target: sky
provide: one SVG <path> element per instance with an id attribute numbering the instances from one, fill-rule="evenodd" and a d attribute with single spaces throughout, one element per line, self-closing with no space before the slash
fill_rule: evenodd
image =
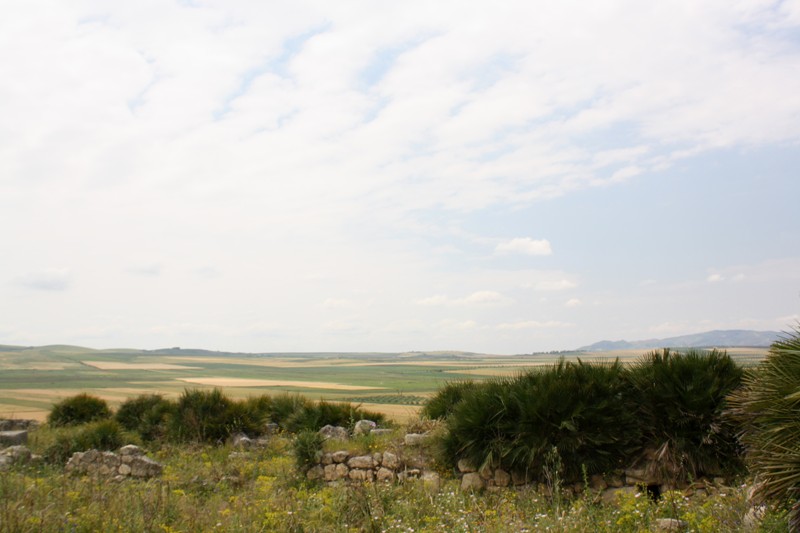
<path id="1" fill-rule="evenodd" d="M 789 330 L 800 313 L 800 0 L 565 1 L 174 1 L 6 0 L 0 4 L 0 344 L 29 345 L 61 344 L 152 349 L 175 346 L 246 352 L 458 350 L 502 354 L 571 349 L 601 340 L 660 338 L 715 329 Z"/>

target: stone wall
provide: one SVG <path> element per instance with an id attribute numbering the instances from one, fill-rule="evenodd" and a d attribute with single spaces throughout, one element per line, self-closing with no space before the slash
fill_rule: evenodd
<path id="1" fill-rule="evenodd" d="M 306 473 L 307 478 L 311 480 L 320 480 L 331 483 L 374 482 L 394 482 L 412 479 L 420 479 L 427 484 L 432 484 L 438 488 L 440 481 L 439 474 L 429 469 L 425 461 L 416 456 L 412 458 L 404 458 L 400 455 L 390 451 L 376 452 L 369 454 L 351 454 L 347 449 L 334 452 L 323 453 L 319 462 L 310 468 Z"/>
<path id="2" fill-rule="evenodd" d="M 712 478 L 701 478 L 692 483 L 685 481 L 666 482 L 652 472 L 659 471 L 652 464 L 647 467 L 630 468 L 603 475 L 599 474 L 592 475 L 588 480 L 588 489 L 604 502 L 614 502 L 621 493 L 637 493 L 645 490 L 655 497 L 672 490 L 681 490 L 688 496 L 705 493 L 713 492 L 725 485 L 725 481 L 722 477 Z M 535 485 L 546 494 L 550 489 L 545 484 L 538 482 L 530 476 L 525 476 L 515 472 L 508 472 L 500 468 L 485 467 L 477 470 L 465 460 L 458 461 L 457 469 L 461 478 L 461 487 L 462 491 L 484 490 L 497 490 L 502 488 Z M 586 484 L 581 482 L 564 485 L 562 489 L 569 495 L 581 494 L 587 489 Z"/>
<path id="3" fill-rule="evenodd" d="M 117 454 L 106 451 L 91 450 L 84 452 L 76 452 L 69 460 L 65 468 L 66 472 L 80 475 L 121 480 L 128 477 L 145 479 L 162 475 L 163 467 L 159 463 L 145 456 L 137 446 L 128 445 L 119 449 Z"/>

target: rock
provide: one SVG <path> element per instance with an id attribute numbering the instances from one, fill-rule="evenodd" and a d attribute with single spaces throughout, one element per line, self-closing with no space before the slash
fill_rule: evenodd
<path id="1" fill-rule="evenodd" d="M 429 471 L 423 471 L 421 475 L 421 480 L 426 490 L 430 492 L 438 492 L 441 488 L 442 480 L 441 482 L 441 477 L 437 472 Z"/>
<path id="2" fill-rule="evenodd" d="M 128 476 L 130 475 L 132 470 L 130 466 L 126 464 L 121 464 L 118 468 L 117 470 L 120 475 L 124 476 Z"/>
<path id="3" fill-rule="evenodd" d="M 376 428 L 378 426 L 374 421 L 363 419 L 356 422 L 353 433 L 355 435 L 366 435 L 370 433 L 372 429 Z"/>
<path id="4" fill-rule="evenodd" d="M 385 428 L 375 428 L 370 431 L 370 435 L 379 436 L 392 434 L 393 430 Z"/>
<path id="5" fill-rule="evenodd" d="M 382 467 L 377 470 L 376 475 L 376 480 L 380 482 L 391 482 L 396 479 L 396 475 L 394 471 L 384 467 Z"/>
<path id="6" fill-rule="evenodd" d="M 333 452 L 331 455 L 334 463 L 342 463 L 346 462 L 349 457 L 350 453 L 344 450 L 340 450 L 342 451 Z"/>
<path id="7" fill-rule="evenodd" d="M 396 470 L 402 465 L 399 458 L 396 454 L 387 451 L 382 454 L 382 459 L 381 464 L 385 467 L 392 470 Z"/>
<path id="8" fill-rule="evenodd" d="M 243 433 L 239 433 L 232 437 L 232 446 L 240 448 L 251 448 L 254 444 L 253 440 Z"/>
<path id="9" fill-rule="evenodd" d="M 602 502 L 607 504 L 612 503 L 616 503 L 621 496 L 627 494 L 636 494 L 638 491 L 637 487 L 631 486 L 625 486 L 617 488 L 608 488 L 602 492 L 601 497 Z"/>
<path id="10" fill-rule="evenodd" d="M 326 425 L 319 430 L 319 434 L 323 436 L 326 439 L 331 439 L 346 440 L 350 437 L 345 427 L 337 426 Z"/>
<path id="11" fill-rule="evenodd" d="M 235 460 L 242 459 L 246 459 L 250 458 L 250 456 L 249 452 L 231 452 L 228 456 L 229 459 Z"/>
<path id="12" fill-rule="evenodd" d="M 461 481 L 461 490 L 464 492 L 475 491 L 479 491 L 485 488 L 485 482 L 479 474 L 474 472 L 464 474 Z"/>
<path id="13" fill-rule="evenodd" d="M 428 455 L 420 453 L 415 453 L 404 456 L 404 461 L 407 467 L 411 468 L 420 469 L 425 469 L 429 468 L 430 464 L 430 458 Z"/>
<path id="14" fill-rule="evenodd" d="M 141 456 L 145 454 L 137 445 L 130 444 L 120 448 L 118 451 L 120 456 Z"/>
<path id="15" fill-rule="evenodd" d="M 155 461 L 145 456 L 139 456 L 131 465 L 131 476 L 139 478 L 148 478 L 160 476 L 163 471 L 163 466 Z"/>
<path id="16" fill-rule="evenodd" d="M 0 452 L 2 455 L 10 457 L 12 464 L 27 464 L 31 459 L 32 455 L 30 450 L 25 445 L 14 445 L 16 446 L 11 446 Z"/>
<path id="17" fill-rule="evenodd" d="M 267 423 L 264 427 L 264 432 L 268 435 L 272 435 L 277 434 L 280 430 L 280 426 L 276 423 Z"/>
<path id="18" fill-rule="evenodd" d="M 369 469 L 362 469 L 354 468 L 349 471 L 348 476 L 351 480 L 356 481 L 366 481 L 371 482 L 374 478 L 374 474 L 373 470 Z"/>
<path id="19" fill-rule="evenodd" d="M 659 518 L 654 520 L 653 525 L 653 530 L 657 532 L 677 532 L 685 530 L 689 524 L 682 520 L 671 518 Z"/>
<path id="20" fill-rule="evenodd" d="M 477 469 L 466 459 L 460 459 L 457 464 L 457 467 L 460 473 L 467 473 L 476 472 Z"/>
<path id="21" fill-rule="evenodd" d="M 427 434 L 411 433 L 405 435 L 404 440 L 404 444 L 407 446 L 418 446 L 422 444 L 427 440 L 428 436 Z"/>
<path id="22" fill-rule="evenodd" d="M 323 454 L 320 461 L 322 465 L 329 465 L 333 464 L 333 457 L 332 453 L 327 452 L 329 453 L 323 453 Z"/>
<path id="23" fill-rule="evenodd" d="M 478 472 L 482 478 L 486 481 L 493 479 L 494 475 L 493 469 L 487 464 L 478 470 Z"/>
<path id="24" fill-rule="evenodd" d="M 611 476 L 607 478 L 607 483 L 608 487 L 616 488 L 620 488 L 624 486 L 624 483 L 621 477 L 616 475 Z"/>
<path id="25" fill-rule="evenodd" d="M 629 468 L 624 471 L 625 477 L 625 483 L 628 485 L 647 485 L 658 484 L 658 480 L 648 474 L 647 470 L 643 468 L 633 469 L 635 468 Z"/>
<path id="26" fill-rule="evenodd" d="M 312 480 L 318 480 L 324 478 L 324 470 L 322 466 L 317 465 L 307 470 L 306 475 L 307 479 Z"/>
<path id="27" fill-rule="evenodd" d="M 345 478 L 347 475 L 349 470 L 347 468 L 344 464 L 331 464 L 324 467 L 324 477 L 325 481 L 336 481 Z"/>
<path id="28" fill-rule="evenodd" d="M 515 470 L 511 472 L 512 480 L 513 485 L 517 486 L 529 484 L 533 481 L 533 476 L 528 472 L 521 472 Z"/>
<path id="29" fill-rule="evenodd" d="M 372 455 L 365 455 L 363 456 L 358 456 L 352 457 L 347 460 L 347 466 L 351 468 L 360 469 L 372 469 L 375 465 Z"/>
<path id="30" fill-rule="evenodd" d="M 382 453 L 380 452 L 376 452 L 372 454 L 374 465 L 377 466 L 382 464 Z"/>
<path id="31" fill-rule="evenodd" d="M 590 488 L 595 491 L 600 491 L 605 490 L 608 486 L 604 478 L 601 474 L 593 474 L 590 478 Z"/>
<path id="32" fill-rule="evenodd" d="M 0 446 L 7 446 L 22 445 L 27 444 L 28 438 L 28 430 L 11 430 L 9 431 L 0 431 Z"/>
<path id="33" fill-rule="evenodd" d="M 511 475 L 507 472 L 501 469 L 497 469 L 494 473 L 494 484 L 499 487 L 508 487 L 511 483 Z"/>

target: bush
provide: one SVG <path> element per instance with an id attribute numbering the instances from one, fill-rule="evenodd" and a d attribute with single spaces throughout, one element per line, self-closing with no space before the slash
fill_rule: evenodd
<path id="1" fill-rule="evenodd" d="M 47 421 L 51 426 L 56 427 L 81 424 L 108 418 L 111 416 L 111 412 L 105 400 L 85 393 L 82 393 L 77 395 L 67 398 L 55 404 L 49 413 Z"/>
<path id="2" fill-rule="evenodd" d="M 771 345 L 768 356 L 755 370 L 745 376 L 743 386 L 729 396 L 729 416 L 740 425 L 740 438 L 745 447 L 747 461 L 752 471 L 760 481 L 759 487 L 764 497 L 791 504 L 790 520 L 793 531 L 800 531 L 800 418 L 797 413 L 800 408 L 800 327 Z"/>
<path id="3" fill-rule="evenodd" d="M 116 421 L 125 429 L 139 434 L 143 440 L 152 441 L 163 438 L 166 434 L 168 419 L 175 410 L 176 404 L 156 394 L 148 394 L 129 399 L 122 403 L 115 415 Z"/>
<path id="4" fill-rule="evenodd" d="M 425 403 L 421 411 L 421 416 L 431 419 L 440 419 L 445 418 L 451 414 L 455 406 L 470 392 L 475 388 L 475 383 L 471 380 L 463 381 L 451 381 L 438 390 L 436 394 Z"/>
<path id="5" fill-rule="evenodd" d="M 287 429 L 286 426 L 288 420 L 298 411 L 310 403 L 308 399 L 298 394 L 293 394 L 285 393 L 272 398 L 269 415 L 271 422 L 279 424 L 283 429 Z"/>
<path id="6" fill-rule="evenodd" d="M 726 396 L 741 384 L 743 370 L 723 351 L 707 351 L 690 350 L 684 353 L 672 352 L 668 349 L 647 353 L 630 370 L 629 377 L 634 397 L 633 406 L 642 425 L 645 449 L 655 450 L 664 471 L 662 475 L 676 479 L 706 475 L 733 475 L 742 469 L 741 451 L 733 427 L 722 415 Z"/>
<path id="7" fill-rule="evenodd" d="M 463 457 L 478 467 L 492 465 L 540 476 L 547 465 L 547 455 L 557 448 L 564 465 L 564 474 L 568 481 L 578 481 L 582 475 L 581 466 L 585 466 L 589 474 L 606 471 L 621 465 L 623 459 L 636 449 L 640 441 L 640 430 L 631 406 L 624 398 L 626 382 L 621 364 L 591 364 L 566 362 L 562 359 L 558 364 L 508 380 L 499 379 L 475 385 L 456 405 L 447 420 L 448 431 L 444 439 L 445 451 L 453 461 Z"/>
<path id="8" fill-rule="evenodd" d="M 47 447 L 44 453 L 45 459 L 53 463 L 64 463 L 71 457 L 73 453 L 93 449 L 104 451 L 110 451 L 115 450 L 124 445 L 135 441 L 131 436 L 125 433 L 119 423 L 111 419 L 106 419 L 81 426 L 65 428 L 59 431 L 51 445 Z"/>
<path id="9" fill-rule="evenodd" d="M 325 439 L 316 431 L 303 431 L 297 435 L 293 442 L 293 450 L 297 466 L 300 470 L 304 472 L 318 463 L 322 455 L 322 446 Z"/>
<path id="10" fill-rule="evenodd" d="M 326 425 L 341 426 L 351 430 L 357 421 L 366 418 L 380 424 L 386 419 L 383 414 L 365 411 L 349 403 L 333 403 L 322 400 L 315 403 L 308 403 L 302 406 L 285 421 L 285 428 L 290 432 L 311 431 L 316 431 Z"/>
<path id="11" fill-rule="evenodd" d="M 185 390 L 178 400 L 174 413 L 169 422 L 168 434 L 173 440 L 180 441 L 211 442 L 223 442 L 233 434 L 248 429 L 252 423 L 243 404 L 234 402 L 223 394 L 221 390 L 216 388 L 210 391 L 194 389 Z"/>

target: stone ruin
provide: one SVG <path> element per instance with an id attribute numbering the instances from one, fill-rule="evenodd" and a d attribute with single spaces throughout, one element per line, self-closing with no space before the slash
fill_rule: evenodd
<path id="1" fill-rule="evenodd" d="M 23 419 L 0 419 L 0 446 L 8 446 L 23 445 L 27 444 L 28 436 L 28 431 L 39 427 L 39 422 L 35 420 Z"/>
<path id="2" fill-rule="evenodd" d="M 95 450 L 74 453 L 67 463 L 65 468 L 66 472 L 79 475 L 87 475 L 93 477 L 120 480 L 131 478 L 147 479 L 161 475 L 163 471 L 163 466 L 152 459 L 146 457 L 141 449 L 134 445 L 127 445 L 119 449 L 117 454 L 107 451 L 103 452 Z"/>
<path id="3" fill-rule="evenodd" d="M 32 453 L 25 445 L 13 445 L 1 450 L 0 451 L 0 472 L 8 470 L 13 465 L 23 465 L 39 463 L 42 461 L 42 457 Z"/>

